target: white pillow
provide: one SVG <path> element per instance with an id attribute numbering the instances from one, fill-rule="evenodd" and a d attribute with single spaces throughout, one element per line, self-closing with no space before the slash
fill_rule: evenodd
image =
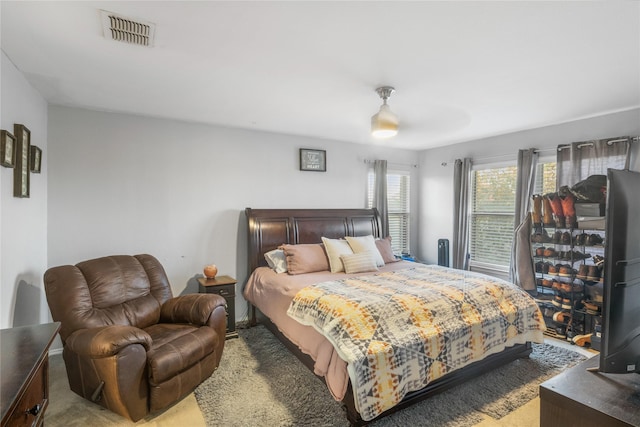
<path id="1" fill-rule="evenodd" d="M 287 263 L 285 254 L 282 249 L 276 249 L 271 251 L 264 254 L 264 256 L 270 268 L 271 268 L 277 273 L 282 273 L 287 272 Z"/>
<path id="2" fill-rule="evenodd" d="M 349 244 L 346 240 L 338 239 L 330 239 L 322 237 L 322 241 L 324 245 L 329 261 L 331 273 L 344 272 L 344 266 L 342 261 L 340 258 L 341 255 L 345 255 L 354 254 Z"/>
<path id="3" fill-rule="evenodd" d="M 348 255 L 341 255 L 340 257 L 343 263 L 346 273 L 357 273 L 374 271 L 378 271 L 378 270 L 374 256 L 374 254 L 370 252 L 361 252 L 357 253 Z"/>
<path id="4" fill-rule="evenodd" d="M 345 236 L 345 238 L 349 244 L 354 253 L 369 252 L 371 253 L 378 267 L 384 266 L 385 262 L 376 245 L 374 237 L 371 235 L 366 236 L 358 237 Z"/>

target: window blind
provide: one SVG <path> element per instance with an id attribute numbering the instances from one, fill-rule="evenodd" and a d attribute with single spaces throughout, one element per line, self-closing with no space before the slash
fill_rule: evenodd
<path id="1" fill-rule="evenodd" d="M 470 249 L 471 261 L 506 267 L 509 266 L 514 226 L 516 175 L 517 170 L 515 166 L 477 170 L 472 172 L 472 191 L 470 231 Z"/>
<path id="2" fill-rule="evenodd" d="M 470 253 L 472 262 L 504 267 L 509 267 L 514 228 L 515 194 L 517 171 L 515 166 L 476 170 L 472 172 L 472 196 L 470 230 Z M 537 165 L 534 187 L 534 194 L 546 194 L 555 191 L 556 175 L 556 162 L 544 162 Z"/>
<path id="3" fill-rule="evenodd" d="M 392 248 L 396 254 L 409 253 L 410 241 L 409 243 L 410 225 L 410 177 L 408 173 L 404 173 L 400 171 L 387 171 L 387 199 L 389 215 L 389 234 L 392 239 Z M 372 171 L 368 175 L 368 190 L 367 205 L 369 209 L 373 206 L 374 180 L 374 175 Z"/>

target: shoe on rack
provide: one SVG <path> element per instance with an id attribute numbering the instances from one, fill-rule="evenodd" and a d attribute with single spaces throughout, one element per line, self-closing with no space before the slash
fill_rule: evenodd
<path id="1" fill-rule="evenodd" d="M 559 308 L 562 306 L 562 302 L 563 298 L 559 295 L 555 295 L 553 301 L 552 299 L 552 304 L 557 307 Z"/>
<path id="2" fill-rule="evenodd" d="M 571 243 L 572 238 L 571 237 L 571 233 L 570 233 L 566 231 L 564 232 L 563 232 L 561 236 L 560 243 L 566 245 L 570 245 Z"/>
<path id="3" fill-rule="evenodd" d="M 557 290 L 555 291 L 559 291 L 561 290 L 562 282 L 555 280 L 553 280 L 551 285 L 552 289 Z"/>
<path id="4" fill-rule="evenodd" d="M 562 233 L 561 231 L 555 231 L 555 232 L 552 238 L 551 242 L 555 244 L 559 244 L 561 243 L 561 239 Z"/>
<path id="5" fill-rule="evenodd" d="M 561 199 L 559 197 L 557 193 L 549 193 L 543 197 L 547 198 L 551 207 L 555 224 L 557 228 L 565 228 L 565 215 L 563 211 Z"/>
<path id="6" fill-rule="evenodd" d="M 545 257 L 552 258 L 557 257 L 558 254 L 554 248 L 545 248 L 543 251 L 543 256 Z"/>
<path id="7" fill-rule="evenodd" d="M 545 230 L 540 230 L 542 231 L 537 231 L 531 235 L 531 240 L 534 243 L 547 243 L 551 242 L 551 238 Z"/>
<path id="8" fill-rule="evenodd" d="M 567 293 L 583 292 L 584 290 L 584 286 L 580 284 L 574 284 L 566 282 L 561 283 L 561 291 Z"/>
<path id="9" fill-rule="evenodd" d="M 563 309 L 569 310 L 572 308 L 572 304 L 570 299 L 568 298 L 562 298 L 561 307 Z"/>
<path id="10" fill-rule="evenodd" d="M 545 197 L 543 197 L 543 222 L 544 226 L 549 227 L 555 226 L 555 221 L 554 223 L 552 212 L 552 208 L 549 199 Z"/>
<path id="11" fill-rule="evenodd" d="M 571 314 L 567 312 L 563 311 L 559 311 L 554 313 L 552 317 L 553 321 L 554 321 L 561 324 L 568 324 L 571 318 Z"/>
<path id="12" fill-rule="evenodd" d="M 575 335 L 572 339 L 572 342 L 577 345 L 581 347 L 584 347 L 591 344 L 591 341 L 592 333 L 588 334 Z"/>
<path id="13" fill-rule="evenodd" d="M 601 311 L 601 305 L 596 303 L 592 301 L 583 301 L 583 304 L 586 311 L 589 314 L 595 315 L 599 315 Z M 551 302 L 554 303 L 555 299 Z"/>
<path id="14" fill-rule="evenodd" d="M 599 255 L 595 255 L 594 257 L 593 255 L 594 264 L 599 267 L 601 267 L 605 264 L 604 263 L 605 258 Z"/>
<path id="15" fill-rule="evenodd" d="M 570 277 L 577 272 L 569 265 L 565 264 L 561 266 L 559 270 L 558 275 L 562 277 Z"/>
<path id="16" fill-rule="evenodd" d="M 553 282 L 552 280 L 546 279 L 542 279 L 542 281 L 541 286 L 549 288 L 552 288 Z"/>
<path id="17" fill-rule="evenodd" d="M 580 261 L 586 259 L 591 258 L 591 255 L 587 253 L 579 252 L 581 251 L 575 251 L 575 250 L 570 252 L 572 260 L 575 262 L 576 261 Z"/>
<path id="18" fill-rule="evenodd" d="M 558 265 L 550 265 L 549 264 L 547 273 L 550 275 L 557 276 L 559 272 L 559 268 L 560 264 L 556 264 Z"/>
<path id="19" fill-rule="evenodd" d="M 583 264 L 581 265 L 580 266 L 578 272 L 576 276 L 579 279 L 584 280 L 588 280 L 588 275 L 589 265 Z"/>
<path id="20" fill-rule="evenodd" d="M 587 280 L 592 281 L 599 281 L 601 276 L 601 273 L 599 267 L 595 265 L 591 265 L 588 267 Z"/>
<path id="21" fill-rule="evenodd" d="M 575 237 L 574 242 L 575 246 L 584 246 L 586 243 L 587 235 L 586 233 L 582 233 L 576 236 Z"/>
<path id="22" fill-rule="evenodd" d="M 565 216 L 565 226 L 568 228 L 575 228 L 577 225 L 576 220 L 575 203 L 575 199 L 573 195 L 569 191 L 564 197 L 560 197 L 563 212 Z"/>
<path id="23" fill-rule="evenodd" d="M 585 240 L 585 246 L 590 246 L 601 245 L 603 242 L 603 238 L 599 235 L 594 233 L 594 234 L 587 235 L 586 239 Z"/>
<path id="24" fill-rule="evenodd" d="M 542 257 L 546 248 L 542 246 L 537 248 L 536 248 L 535 252 L 535 256 L 540 257 Z"/>
<path id="25" fill-rule="evenodd" d="M 538 224 L 542 223 L 542 196 L 540 195 L 534 195 L 532 196 L 533 202 L 533 206 L 531 214 L 531 217 L 533 224 Z"/>

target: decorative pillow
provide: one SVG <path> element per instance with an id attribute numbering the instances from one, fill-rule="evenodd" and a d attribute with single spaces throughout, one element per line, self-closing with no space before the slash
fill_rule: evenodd
<path id="1" fill-rule="evenodd" d="M 329 270 L 329 263 L 324 250 L 321 244 L 302 244 L 296 245 L 284 244 L 278 248 L 283 250 L 286 258 L 288 274 L 292 275 Z"/>
<path id="2" fill-rule="evenodd" d="M 270 268 L 274 270 L 277 273 L 282 273 L 287 272 L 287 262 L 285 254 L 282 249 L 276 249 L 263 254 Z"/>
<path id="3" fill-rule="evenodd" d="M 373 235 L 367 235 L 369 236 L 356 237 L 346 236 L 345 238 L 349 244 L 352 249 L 354 253 L 370 252 L 374 258 L 378 267 L 386 265 L 385 264 L 384 260 L 377 247 Z"/>
<path id="4" fill-rule="evenodd" d="M 340 258 L 342 261 L 346 273 L 357 273 L 374 271 L 378 271 L 374 254 L 371 252 L 361 252 L 348 255 L 341 255 Z"/>
<path id="5" fill-rule="evenodd" d="M 401 259 L 395 257 L 392 250 L 391 243 L 391 238 L 392 237 L 388 236 L 383 239 L 379 239 L 375 240 L 375 244 L 385 263 L 391 263 L 400 261 Z"/>
<path id="6" fill-rule="evenodd" d="M 332 273 L 342 272 L 344 271 L 344 267 L 340 256 L 343 255 L 353 254 L 353 250 L 351 248 L 349 244 L 346 240 L 338 239 L 332 239 L 321 237 L 329 260 L 330 269 Z"/>

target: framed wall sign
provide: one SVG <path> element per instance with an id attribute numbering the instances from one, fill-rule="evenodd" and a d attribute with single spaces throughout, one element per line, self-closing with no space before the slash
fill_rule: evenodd
<path id="1" fill-rule="evenodd" d="M 300 171 L 309 171 L 326 172 L 326 150 L 304 149 L 300 149 Z"/>
<path id="2" fill-rule="evenodd" d="M 30 171 L 33 173 L 41 173 L 41 167 L 42 151 L 38 146 L 30 145 Z"/>
<path id="3" fill-rule="evenodd" d="M 16 139 L 13 134 L 5 130 L 0 130 L 0 165 L 11 168 L 15 167 L 15 155 Z"/>
<path id="4" fill-rule="evenodd" d="M 29 163 L 30 149 L 30 132 L 23 124 L 14 124 L 14 132 L 16 139 L 16 159 L 14 171 L 14 197 L 27 198 L 29 197 L 30 183 Z"/>

